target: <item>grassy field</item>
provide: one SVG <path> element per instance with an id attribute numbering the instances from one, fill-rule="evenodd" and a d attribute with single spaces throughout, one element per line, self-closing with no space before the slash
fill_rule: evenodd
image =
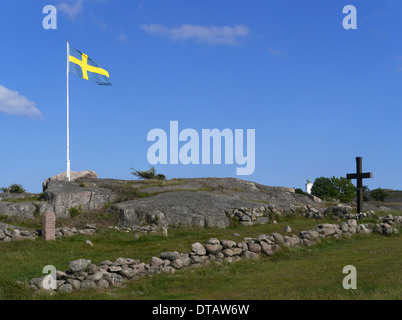
<path id="1" fill-rule="evenodd" d="M 113 260 L 119 257 L 138 259 L 148 263 L 151 257 L 165 251 L 189 252 L 192 243 L 215 237 L 222 239 L 241 240 L 232 236 L 235 231 L 243 237 L 282 231 L 284 225 L 290 225 L 293 233 L 310 229 L 320 222 L 302 218 L 280 219 L 278 224 L 259 225 L 250 227 L 236 226 L 225 229 L 207 228 L 196 228 L 176 230 L 170 230 L 167 238 L 157 234 L 144 235 L 137 240 L 133 239 L 133 234 L 114 231 L 105 231 L 90 238 L 95 247 L 87 247 L 84 242 L 89 237 L 79 236 L 59 239 L 53 242 L 46 242 L 42 240 L 7 243 L 0 243 L 0 299 L 193 299 L 402 299 L 402 236 L 387 237 L 374 234 L 368 236 L 358 235 L 351 239 L 324 241 L 311 249 L 294 250 L 284 249 L 270 258 L 262 257 L 257 261 L 246 261 L 230 264 L 217 265 L 213 264 L 202 268 L 179 271 L 173 274 L 161 274 L 125 283 L 124 287 L 99 290 L 76 291 L 67 295 L 58 294 L 53 296 L 35 293 L 25 286 L 18 284 L 14 281 L 22 281 L 26 283 L 33 278 L 41 276 L 42 268 L 50 264 L 63 271 L 68 269 L 68 262 L 81 258 L 89 259 L 97 264 L 104 260 Z M 345 265 L 354 265 L 357 269 L 357 290 L 344 290 L 341 282 L 345 276 L 342 272 Z"/>

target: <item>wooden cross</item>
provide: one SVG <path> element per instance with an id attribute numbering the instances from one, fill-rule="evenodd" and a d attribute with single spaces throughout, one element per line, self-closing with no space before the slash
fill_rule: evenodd
<path id="1" fill-rule="evenodd" d="M 363 195 L 363 179 L 366 178 L 370 178 L 374 177 L 372 172 L 363 173 L 362 170 L 362 157 L 356 157 L 356 173 L 352 174 L 347 174 L 347 179 L 356 179 L 357 181 L 357 214 L 361 213 L 362 209 Z"/>

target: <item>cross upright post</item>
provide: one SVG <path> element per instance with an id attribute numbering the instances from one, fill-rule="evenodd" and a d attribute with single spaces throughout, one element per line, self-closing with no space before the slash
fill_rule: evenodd
<path id="1" fill-rule="evenodd" d="M 362 171 L 362 157 L 356 157 L 356 173 L 352 174 L 347 174 L 347 179 L 356 179 L 357 181 L 357 214 L 360 214 L 362 210 L 363 194 L 363 179 L 366 178 L 370 178 L 374 177 L 372 172 L 364 173 Z"/>

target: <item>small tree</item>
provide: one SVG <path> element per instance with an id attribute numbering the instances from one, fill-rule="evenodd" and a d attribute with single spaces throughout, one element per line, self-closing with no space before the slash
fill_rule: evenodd
<path id="1" fill-rule="evenodd" d="M 320 198 L 324 200 L 330 201 L 336 199 L 337 193 L 337 191 L 332 182 L 330 178 L 322 177 L 315 179 L 314 183 L 311 190 L 311 194 Z"/>
<path id="2" fill-rule="evenodd" d="M 377 189 L 371 191 L 370 196 L 376 201 L 384 201 L 386 197 L 390 196 L 389 195 L 386 191 L 381 188 L 377 188 Z"/>
<path id="3" fill-rule="evenodd" d="M 12 184 L 7 188 L 0 188 L 1 191 L 5 193 L 11 193 L 15 194 L 22 193 L 26 192 L 24 188 L 21 185 L 17 184 Z"/>
<path id="4" fill-rule="evenodd" d="M 331 181 L 333 183 L 334 187 L 337 191 L 337 199 L 342 202 L 346 203 L 350 202 L 354 199 L 355 195 L 355 187 L 352 182 L 344 177 L 337 178 L 332 176 Z"/>
<path id="5" fill-rule="evenodd" d="M 164 180 L 166 179 L 165 175 L 161 174 L 156 174 L 156 171 L 154 167 L 152 166 L 149 170 L 145 171 L 138 171 L 132 168 L 130 169 L 134 171 L 130 173 L 136 176 L 140 179 L 147 179 L 145 180 L 153 179 Z"/>
<path id="6" fill-rule="evenodd" d="M 311 190 L 311 192 L 313 195 L 328 201 L 337 200 L 346 203 L 352 201 L 355 195 L 355 187 L 350 181 L 343 177 L 337 178 L 333 176 L 332 178 L 321 177 L 316 179 Z"/>

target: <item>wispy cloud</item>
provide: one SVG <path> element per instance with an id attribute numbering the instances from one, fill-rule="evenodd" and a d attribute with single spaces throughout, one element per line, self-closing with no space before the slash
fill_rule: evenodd
<path id="1" fill-rule="evenodd" d="M 98 15 L 91 13 L 89 16 L 93 24 L 101 30 L 106 30 L 110 28 L 109 24 L 106 22 L 104 18 L 99 15 Z"/>
<path id="2" fill-rule="evenodd" d="M 401 1 L 399 0 L 391 0 L 387 1 L 384 1 L 384 4 L 389 6 L 396 7 L 394 6 L 399 6 L 401 5 Z"/>
<path id="3" fill-rule="evenodd" d="M 128 43 L 128 37 L 124 34 L 120 34 L 118 37 L 118 41 L 121 43 L 126 44 Z"/>
<path id="4" fill-rule="evenodd" d="M 359 25 L 364 24 L 368 23 L 366 22 L 372 23 L 373 21 L 371 20 L 379 21 L 387 19 L 387 17 L 392 13 L 389 11 L 383 11 L 381 12 L 375 12 L 371 14 L 361 17 L 358 22 Z"/>
<path id="5" fill-rule="evenodd" d="M 84 9 L 83 4 L 85 0 L 76 0 L 73 2 L 63 2 L 57 5 L 57 9 L 62 12 L 69 16 L 72 19 L 74 19 L 77 15 L 82 14 Z"/>
<path id="6" fill-rule="evenodd" d="M 71 19 L 75 19 L 76 17 L 84 12 L 84 4 L 89 3 L 98 3 L 107 2 L 111 0 L 59 0 L 60 3 L 56 6 L 57 9 L 61 12 L 62 12 L 71 18 Z"/>
<path id="7" fill-rule="evenodd" d="M 34 102 L 30 101 L 23 96 L 19 94 L 15 91 L 13 91 L 1 85 L 0 86 L 0 111 L 10 115 L 28 116 L 34 119 L 41 119 L 42 115 L 39 109 L 36 107 Z"/>
<path id="8" fill-rule="evenodd" d="M 283 55 L 283 52 L 280 50 L 276 49 L 272 47 L 270 47 L 266 50 L 272 55 L 278 57 Z"/>
<path id="9" fill-rule="evenodd" d="M 177 28 L 168 28 L 160 24 L 150 24 L 148 25 L 142 25 L 141 28 L 150 34 L 163 36 L 175 41 L 193 40 L 199 42 L 210 44 L 225 45 L 230 45 L 234 46 L 239 44 L 239 38 L 248 36 L 250 32 L 249 27 L 242 25 L 236 25 L 233 27 L 225 26 L 221 27 L 213 26 L 208 27 L 195 25 L 184 24 Z"/>
<path id="10" fill-rule="evenodd" d="M 399 66 L 397 68 L 396 66 L 396 71 L 401 72 L 402 72 L 402 66 L 400 66 L 402 62 L 402 56 L 396 56 L 395 58 Z"/>

